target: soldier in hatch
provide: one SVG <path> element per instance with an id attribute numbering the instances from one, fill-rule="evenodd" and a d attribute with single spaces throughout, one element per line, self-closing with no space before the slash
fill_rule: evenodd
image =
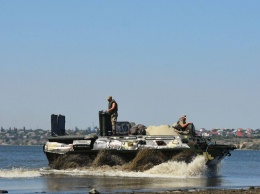
<path id="1" fill-rule="evenodd" d="M 182 115 L 180 119 L 179 117 L 179 120 L 177 122 L 178 126 L 177 127 L 181 128 L 182 131 L 184 131 L 186 127 L 190 124 L 192 124 L 192 122 L 190 122 L 186 123 L 186 117 L 187 119 L 186 115 Z"/>
<path id="2" fill-rule="evenodd" d="M 193 123 L 191 122 L 186 122 L 186 115 L 182 115 L 179 119 L 174 127 L 176 129 L 182 134 L 193 134 L 193 128 Z M 189 124 L 192 127 L 190 127 L 191 129 L 188 129 Z M 191 130 L 192 130 L 191 132 L 190 130 Z"/>

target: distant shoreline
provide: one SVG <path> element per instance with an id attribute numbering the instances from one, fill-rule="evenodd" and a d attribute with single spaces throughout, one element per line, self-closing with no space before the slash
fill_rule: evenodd
<path id="1" fill-rule="evenodd" d="M 260 150 L 260 138 L 233 138 L 229 139 L 212 139 L 213 143 L 215 141 L 219 144 L 232 144 L 236 146 L 238 150 Z"/>
<path id="2" fill-rule="evenodd" d="M 237 138 L 223 139 L 219 139 L 211 138 L 212 142 L 216 142 L 215 141 L 219 144 L 232 144 L 236 146 L 237 148 L 237 150 L 260 150 L 260 138 Z M 45 143 L 46 142 L 47 142 L 47 138 L 44 142 L 44 143 L 38 144 L 27 144 L 29 145 L 24 144 L 20 145 L 16 144 L 8 144 L 4 143 L 0 144 L 0 146 L 44 146 Z"/>
<path id="3" fill-rule="evenodd" d="M 45 146 L 43 145 L 20 145 L 6 144 L 0 144 L 0 146 L 31 146 L 29 147 L 34 146 Z M 251 151 L 249 150 L 256 151 L 260 151 L 260 149 L 255 149 L 244 148 L 240 149 L 235 149 L 238 150 L 246 150 Z"/>

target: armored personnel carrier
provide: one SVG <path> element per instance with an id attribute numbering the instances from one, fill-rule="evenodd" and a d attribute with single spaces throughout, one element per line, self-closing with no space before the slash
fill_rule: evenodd
<path id="1" fill-rule="evenodd" d="M 49 163 L 50 167 L 57 169 L 80 167 L 95 165 L 106 165 L 110 166 L 123 165 L 130 162 L 143 163 L 147 163 L 155 165 L 171 160 L 181 160 L 187 163 L 191 162 L 194 157 L 198 155 L 204 156 L 206 165 L 210 167 L 216 166 L 224 158 L 231 155 L 230 152 L 237 148 L 233 145 L 223 145 L 212 142 L 210 138 L 206 138 L 196 135 L 194 126 L 191 124 L 186 128 L 189 132 L 184 135 L 181 131 L 177 131 L 172 126 L 164 125 L 159 129 L 152 126 L 147 128 L 143 125 L 138 125 L 132 126 L 130 122 L 126 121 L 117 122 L 114 134 L 112 134 L 112 127 L 110 117 L 107 113 L 99 110 L 99 133 L 87 135 L 67 135 L 65 129 L 65 116 L 61 115 L 51 115 L 51 135 L 43 148 Z M 143 158 L 138 157 L 143 152 Z M 152 155 L 154 157 L 147 157 Z"/>

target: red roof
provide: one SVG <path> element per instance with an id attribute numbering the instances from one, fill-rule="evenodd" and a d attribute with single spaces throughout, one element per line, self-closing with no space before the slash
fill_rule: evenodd
<path id="1" fill-rule="evenodd" d="M 241 131 L 237 131 L 236 134 L 238 137 L 243 137 L 243 133 Z"/>

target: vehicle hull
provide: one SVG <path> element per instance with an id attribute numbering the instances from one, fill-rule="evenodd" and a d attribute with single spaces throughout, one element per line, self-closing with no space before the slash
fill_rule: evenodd
<path id="1" fill-rule="evenodd" d="M 123 165 L 135 162 L 140 164 L 135 170 L 139 170 L 141 164 L 150 164 L 150 166 L 156 165 L 170 160 L 183 161 L 187 163 L 191 162 L 195 156 L 200 155 L 205 157 L 205 164 L 210 167 L 213 167 L 219 164 L 223 158 L 230 155 L 230 151 L 237 149 L 232 145 L 223 145 L 214 143 L 202 137 L 172 136 L 166 135 L 164 136 L 108 136 L 104 137 L 90 136 L 68 136 L 50 137 L 44 148 L 44 152 L 49 162 L 50 167 L 57 169 L 66 169 L 64 168 L 99 166 L 106 165 L 110 166 Z"/>

